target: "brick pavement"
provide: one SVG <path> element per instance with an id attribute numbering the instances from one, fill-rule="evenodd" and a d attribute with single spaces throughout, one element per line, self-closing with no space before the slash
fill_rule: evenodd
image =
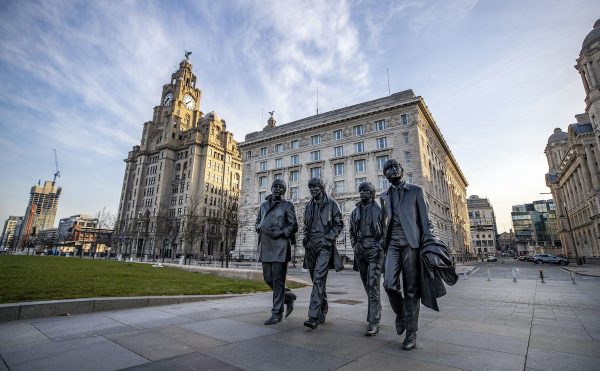
<path id="1" fill-rule="evenodd" d="M 544 284 L 535 280 L 520 280 L 516 283 L 506 279 L 461 278 L 440 301 L 440 313 L 422 307 L 417 349 L 408 352 L 401 349 L 402 337 L 395 335 L 393 314 L 384 293 L 382 329 L 377 337 L 365 337 L 366 300 L 358 275 L 353 272 L 332 273 L 328 285 L 330 311 L 326 323 L 313 332 L 303 326 L 307 311 L 310 288 L 299 289 L 295 312 L 278 325 L 266 326 L 261 323 L 269 316 L 270 294 L 266 293 L 218 300 L 10 322 L 0 324 L 0 369 L 23 370 L 110 370 L 126 368 L 140 369 L 309 370 L 399 369 L 438 370 L 462 369 L 523 370 L 600 370 L 600 280 L 578 282 L 574 285 L 567 281 L 549 281 Z M 296 270 L 291 273 L 301 277 L 307 274 Z"/>

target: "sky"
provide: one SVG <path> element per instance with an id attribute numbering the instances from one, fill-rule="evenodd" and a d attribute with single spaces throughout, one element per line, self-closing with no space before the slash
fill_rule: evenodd
<path id="1" fill-rule="evenodd" d="M 105 208 L 116 214 L 127 154 L 140 141 L 143 123 L 152 119 L 153 107 L 159 104 L 162 90 L 188 49 L 202 94 L 201 111 L 219 113 L 237 141 L 265 126 L 268 111 L 274 110 L 279 125 L 315 114 L 317 85 L 320 113 L 388 95 L 388 76 L 392 93 L 408 89 L 423 97 L 468 181 L 467 194 L 488 198 L 494 207 L 499 233 L 511 229 L 510 206 L 550 197 L 543 176 L 549 170 L 543 150 L 555 127 L 566 129 L 585 108 L 583 86 L 575 65 L 583 40 L 600 14 L 597 0 L 562 0 L 334 1 L 133 1 L 58 1 L 0 0 L 0 221 L 25 212 L 31 187 L 39 181 L 51 180 L 56 170 L 52 149 L 57 150 L 62 194 L 56 219 L 80 213 L 93 215 Z"/>

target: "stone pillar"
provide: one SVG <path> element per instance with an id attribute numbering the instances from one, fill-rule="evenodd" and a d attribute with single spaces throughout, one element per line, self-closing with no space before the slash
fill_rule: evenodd
<path id="1" fill-rule="evenodd" d="M 598 87 L 598 77 L 596 74 L 596 72 L 591 62 L 588 62 L 587 64 L 586 62 L 586 66 L 590 75 L 594 85 L 594 89 L 597 89 Z"/>
<path id="2" fill-rule="evenodd" d="M 584 63 L 583 66 L 585 70 L 587 77 L 588 75 L 588 81 L 589 79 L 591 89 L 594 90 L 597 88 L 597 85 L 595 77 L 591 72 L 589 67 L 587 63 Z"/>
<path id="3" fill-rule="evenodd" d="M 591 150 L 591 146 L 589 145 L 584 146 L 586 156 L 588 173 L 589 173 L 593 188 L 593 190 L 600 190 L 600 177 L 599 170 L 595 163 L 593 154 Z"/>
<path id="4" fill-rule="evenodd" d="M 588 83 L 585 76 L 585 72 L 583 70 L 579 70 L 580 75 L 583 83 L 585 92 L 586 92 L 586 96 L 589 94 L 590 90 Z"/>
<path id="5" fill-rule="evenodd" d="M 591 182 L 591 180 L 589 170 L 586 165 L 587 165 L 585 161 L 581 155 L 578 160 L 578 161 L 580 165 L 580 170 L 579 172 L 581 177 L 583 198 L 587 199 L 588 195 L 592 193 L 593 189 Z"/>

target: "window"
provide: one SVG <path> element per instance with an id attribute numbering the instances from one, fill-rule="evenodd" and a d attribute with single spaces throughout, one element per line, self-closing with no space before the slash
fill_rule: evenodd
<path id="1" fill-rule="evenodd" d="M 375 123 L 376 131 L 380 131 L 386 129 L 387 127 L 386 120 L 377 120 L 379 121 L 375 121 Z"/>
<path id="2" fill-rule="evenodd" d="M 364 142 L 358 142 L 354 144 L 355 153 L 363 153 L 364 151 Z"/>
<path id="3" fill-rule="evenodd" d="M 353 134 L 356 136 L 360 136 L 364 134 L 364 126 L 362 125 L 355 125 L 353 128 Z"/>
<path id="4" fill-rule="evenodd" d="M 366 177 L 362 177 L 360 178 L 356 178 L 355 181 L 355 191 L 358 192 L 359 190 L 359 185 L 364 182 L 366 182 Z"/>
<path id="5" fill-rule="evenodd" d="M 401 117 L 401 125 L 404 126 L 408 126 L 408 115 L 406 114 L 402 114 Z"/>
<path id="6" fill-rule="evenodd" d="M 283 144 L 279 143 L 281 144 L 276 144 L 275 147 L 275 152 L 279 153 L 282 152 L 283 152 Z"/>
<path id="7" fill-rule="evenodd" d="M 318 150 L 316 151 L 312 151 L 311 154 L 311 160 L 314 161 L 319 161 L 320 159 L 320 151 Z"/>
<path id="8" fill-rule="evenodd" d="M 385 137 L 381 137 L 383 138 L 377 138 L 377 149 L 383 149 L 387 148 L 387 138 Z"/>
<path id="9" fill-rule="evenodd" d="M 383 155 L 385 156 L 378 156 L 376 157 L 377 163 L 377 169 L 379 170 L 383 170 L 383 165 L 384 167 L 385 162 L 387 162 L 389 158 L 387 155 Z"/>
<path id="10" fill-rule="evenodd" d="M 315 136 L 311 136 L 311 144 L 313 145 L 317 145 L 321 143 L 321 136 L 319 135 L 313 135 Z"/>
<path id="11" fill-rule="evenodd" d="M 281 173 L 277 174 L 275 174 L 274 177 L 275 180 L 283 180 L 283 174 Z"/>
<path id="12" fill-rule="evenodd" d="M 293 140 L 289 143 L 291 144 L 291 149 L 298 149 L 300 144 L 300 141 L 298 140 Z"/>
<path id="13" fill-rule="evenodd" d="M 409 144 L 409 136 L 408 132 L 403 132 L 402 135 L 402 140 L 404 144 Z"/>
<path id="14" fill-rule="evenodd" d="M 342 157 L 343 155 L 343 146 L 338 146 L 334 147 L 334 157 Z"/>
<path id="15" fill-rule="evenodd" d="M 299 180 L 299 171 L 291 171 L 290 174 L 290 182 L 298 182 Z"/>
<path id="16" fill-rule="evenodd" d="M 266 193 L 265 191 L 261 191 L 260 193 L 259 191 L 259 202 L 261 203 L 265 201 Z"/>
<path id="17" fill-rule="evenodd" d="M 291 165 L 298 165 L 299 163 L 299 155 L 293 155 L 291 156 L 290 157 L 290 161 Z"/>
<path id="18" fill-rule="evenodd" d="M 261 148 L 260 149 L 260 155 L 262 156 L 266 156 L 267 154 L 267 147 L 263 147 Z"/>
<path id="19" fill-rule="evenodd" d="M 334 166 L 334 171 L 336 176 L 340 176 L 344 175 L 344 163 L 336 163 Z"/>
<path id="20" fill-rule="evenodd" d="M 246 160 L 250 160 L 252 156 L 252 155 L 251 151 L 247 151 L 246 154 Z"/>
<path id="21" fill-rule="evenodd" d="M 341 140 L 342 138 L 342 130 L 340 129 L 333 131 L 333 139 L 336 140 Z"/>
<path id="22" fill-rule="evenodd" d="M 405 151 L 404 154 L 405 159 L 405 163 L 411 163 L 411 152 L 409 151 Z"/>
<path id="23" fill-rule="evenodd" d="M 358 160 L 356 161 L 355 162 L 355 171 L 358 173 L 365 172 L 366 168 L 365 160 Z"/>
<path id="24" fill-rule="evenodd" d="M 335 189 L 336 193 L 341 194 L 341 193 L 345 193 L 345 182 L 343 181 L 336 181 L 335 184 Z"/>
<path id="25" fill-rule="evenodd" d="M 321 178 L 321 167 L 315 167 L 310 169 L 311 178 Z"/>
<path id="26" fill-rule="evenodd" d="M 275 168 L 281 168 L 283 167 L 283 163 L 282 158 L 278 158 L 276 159 L 275 160 Z"/>
<path id="27" fill-rule="evenodd" d="M 294 200 L 294 201 L 299 199 L 299 187 L 291 187 L 290 189 L 291 199 Z"/>
<path id="28" fill-rule="evenodd" d="M 265 188 L 267 185 L 267 178 L 266 176 L 262 176 L 258 178 L 259 182 L 259 187 L 261 188 Z"/>
<path id="29" fill-rule="evenodd" d="M 412 184 L 413 182 L 413 173 L 408 173 L 407 176 L 407 182 Z"/>
<path id="30" fill-rule="evenodd" d="M 378 178 L 378 188 L 381 189 L 385 189 L 389 188 L 389 182 L 387 178 L 383 175 L 379 175 Z"/>
<path id="31" fill-rule="evenodd" d="M 260 171 L 265 171 L 269 168 L 267 166 L 267 162 L 265 161 L 259 163 L 259 167 Z"/>

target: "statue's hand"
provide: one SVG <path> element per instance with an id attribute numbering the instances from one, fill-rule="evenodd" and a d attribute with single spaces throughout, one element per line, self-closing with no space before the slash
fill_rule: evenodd
<path id="1" fill-rule="evenodd" d="M 364 251 L 364 250 L 360 242 L 358 242 L 354 244 L 353 248 L 356 254 L 357 253 L 363 253 Z"/>
<path id="2" fill-rule="evenodd" d="M 270 229 L 265 232 L 270 238 L 275 239 L 282 237 L 284 234 L 282 230 Z"/>

